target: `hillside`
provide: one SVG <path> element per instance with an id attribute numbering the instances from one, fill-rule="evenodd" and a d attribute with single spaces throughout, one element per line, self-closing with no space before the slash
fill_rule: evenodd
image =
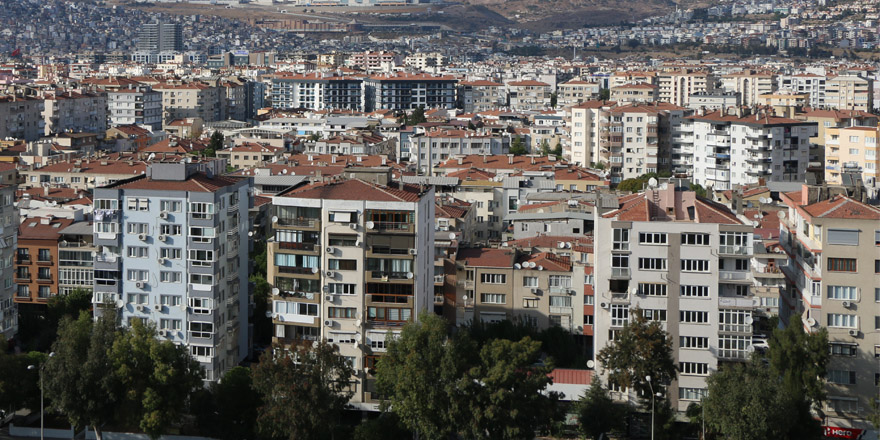
<path id="1" fill-rule="evenodd" d="M 464 3 L 475 6 L 483 6 L 516 23 L 520 27 L 536 31 L 543 31 L 575 28 L 593 25 L 612 24 L 629 21 L 635 21 L 650 16 L 666 14 L 675 4 L 668 0 L 627 1 L 623 0 L 464 0 Z"/>

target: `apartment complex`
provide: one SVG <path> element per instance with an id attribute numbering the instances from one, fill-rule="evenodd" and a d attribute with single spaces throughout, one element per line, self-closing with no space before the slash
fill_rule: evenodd
<path id="1" fill-rule="evenodd" d="M 114 127 L 126 125 L 146 125 L 155 130 L 161 129 L 163 121 L 162 104 L 162 93 L 154 90 L 148 86 L 133 87 L 108 90 L 107 95 L 107 107 L 110 126 Z"/>
<path id="2" fill-rule="evenodd" d="M 693 122 L 684 125 L 682 130 L 688 133 L 686 137 L 693 142 L 693 179 L 695 183 L 718 190 L 727 190 L 739 185 L 755 184 L 761 180 L 770 181 L 803 182 L 809 160 L 810 138 L 816 136 L 817 128 L 815 123 L 762 115 L 727 114 L 722 112 L 711 112 L 692 116 L 686 119 Z"/>
<path id="3" fill-rule="evenodd" d="M 843 128 L 826 128 L 825 133 L 825 182 L 833 184 L 842 184 L 842 173 L 846 171 L 860 172 L 865 186 L 872 187 L 877 183 L 880 171 L 880 156 L 878 156 L 878 138 L 880 131 L 876 126 L 868 127 L 854 126 Z"/>
<path id="4" fill-rule="evenodd" d="M 629 322 L 632 309 L 638 307 L 650 320 L 659 321 L 672 338 L 674 359 L 679 368 L 678 378 L 666 386 L 673 408 L 683 412 L 691 402 L 700 400 L 707 391 L 706 379 L 723 361 L 742 361 L 748 358 L 751 343 L 755 304 L 751 289 L 753 281 L 750 265 L 753 241 L 753 227 L 744 224 L 724 206 L 697 197 L 694 192 L 678 190 L 670 184 L 621 198 L 620 208 L 603 215 L 596 215 L 594 276 L 595 284 L 595 351 L 599 351 L 613 341 L 617 333 Z M 620 398 L 635 398 L 625 390 Z"/>
<path id="5" fill-rule="evenodd" d="M 817 331 L 821 326 L 828 329 L 831 356 L 827 369 L 826 401 L 824 410 L 833 424 L 848 423 L 853 419 L 865 419 L 871 411 L 871 402 L 877 398 L 877 385 L 880 372 L 877 359 L 880 354 L 880 319 L 877 305 L 880 300 L 880 209 L 857 201 L 844 195 L 829 195 L 826 188 L 804 186 L 801 191 L 782 193 L 781 200 L 789 207 L 782 221 L 780 241 L 789 257 L 789 263 L 783 271 L 789 283 L 789 293 L 782 297 L 790 304 L 791 314 L 781 314 L 781 319 L 789 325 L 802 325 L 806 331 Z"/>
<path id="6" fill-rule="evenodd" d="M 491 81 L 479 80 L 477 81 L 463 81 L 458 83 L 457 91 L 458 95 L 458 107 L 462 109 L 466 113 L 482 112 L 499 108 L 507 105 L 507 96 L 503 89 L 503 85 Z"/>
<path id="7" fill-rule="evenodd" d="M 410 160 L 414 162 L 418 170 L 430 175 L 434 173 L 434 167 L 451 158 L 459 156 L 480 155 L 502 155 L 508 153 L 511 141 L 508 135 L 497 135 L 489 133 L 469 133 L 464 130 L 431 130 L 422 135 L 411 137 L 412 148 Z"/>
<path id="8" fill-rule="evenodd" d="M 869 112 L 873 111 L 874 99 L 874 88 L 872 79 L 848 75 L 829 77 L 826 83 L 825 94 L 825 105 L 829 107 L 841 110 L 856 110 L 865 112 Z"/>
<path id="9" fill-rule="evenodd" d="M 600 136 L 600 124 L 604 125 L 607 111 L 617 103 L 602 101 L 588 101 L 581 104 L 573 106 L 570 111 L 571 127 L 570 131 L 571 137 L 571 162 L 580 165 L 588 165 L 599 162 L 600 145 L 607 150 L 610 142 L 607 138 Z"/>
<path id="10" fill-rule="evenodd" d="M 12 338 L 18 332 L 18 314 L 14 298 L 16 294 L 16 285 L 13 280 L 15 268 L 13 264 L 17 246 L 17 236 L 19 221 L 18 207 L 14 204 L 16 185 L 0 185 L 0 235 L 0 260 L 2 264 L 0 268 L 0 274 L 2 274 L 3 284 L 0 288 L 0 336 L 7 340 Z"/>
<path id="11" fill-rule="evenodd" d="M 0 139 L 12 138 L 23 139 L 29 141 L 33 141 L 38 139 L 45 134 L 45 124 L 42 113 L 44 108 L 43 100 L 32 98 L 25 98 L 13 95 L 0 96 Z"/>
<path id="12" fill-rule="evenodd" d="M 199 117 L 205 122 L 219 121 L 221 114 L 220 106 L 221 102 L 218 87 L 211 86 L 200 83 L 190 83 L 188 84 L 158 84 L 152 88 L 162 93 L 162 123 L 168 123 L 177 119 L 194 118 Z"/>
<path id="13" fill-rule="evenodd" d="M 249 190 L 251 179 L 216 176 L 211 167 L 200 169 L 192 164 L 155 162 L 149 165 L 145 174 L 94 189 L 94 243 L 98 249 L 94 258 L 94 300 L 95 314 L 116 313 L 124 326 L 136 318 L 154 323 L 161 338 L 186 346 L 205 370 L 207 381 L 216 381 L 249 354 L 250 336 L 247 320 L 250 303 L 248 278 L 249 266 L 247 239 L 248 213 L 253 204 Z"/>
<path id="14" fill-rule="evenodd" d="M 72 224 L 74 220 L 63 218 L 43 217 L 25 218 L 19 226 L 15 265 L 15 282 L 17 286 L 17 292 L 15 302 L 21 304 L 46 304 L 50 298 L 58 294 L 58 282 L 59 242 L 61 231 Z"/>
<path id="15" fill-rule="evenodd" d="M 89 132 L 101 135 L 107 130 L 107 113 L 108 103 L 106 94 L 68 92 L 64 92 L 45 97 L 43 113 L 45 134 L 48 135 L 67 131 L 80 132 Z"/>
<path id="16" fill-rule="evenodd" d="M 676 106 L 685 107 L 689 104 L 689 96 L 696 93 L 711 92 L 715 90 L 715 84 L 716 78 L 714 74 L 706 72 L 696 71 L 676 71 L 674 72 L 662 72 L 657 75 L 657 80 L 659 99 Z"/>
<path id="17" fill-rule="evenodd" d="M 276 76 L 272 79 L 271 88 L 272 108 L 289 109 L 302 108 L 318 110 L 331 109 L 344 109 L 360 111 L 364 108 L 363 80 L 358 77 L 350 77 L 318 73 L 313 74 Z"/>
<path id="18" fill-rule="evenodd" d="M 364 80 L 365 110 L 369 112 L 381 109 L 392 110 L 408 110 L 422 107 L 426 109 L 440 108 L 447 109 L 454 108 L 456 100 L 455 91 L 457 81 L 453 76 L 434 75 L 422 73 L 399 73 L 392 75 L 382 75 L 370 77 Z"/>
<path id="19" fill-rule="evenodd" d="M 598 96 L 600 88 L 598 83 L 583 80 L 576 78 L 557 85 L 557 91 L 558 99 L 557 106 L 565 108 L 570 106 L 577 105 L 590 100 Z"/>
<path id="20" fill-rule="evenodd" d="M 359 374 L 351 379 L 355 393 L 350 403 L 359 409 L 374 410 L 378 409 L 373 372 L 375 361 L 385 351 L 387 334 L 398 332 L 406 322 L 417 319 L 421 312 L 434 310 L 434 189 L 390 182 L 390 170 L 382 182 L 370 183 L 358 179 L 312 183 L 277 194 L 272 200 L 274 237 L 269 241 L 267 278 L 273 286 L 271 301 L 275 342 L 289 343 L 322 339 L 340 346 L 340 354 L 349 358 Z"/>
<path id="21" fill-rule="evenodd" d="M 761 95 L 768 94 L 775 91 L 777 87 L 777 75 L 769 72 L 751 71 L 744 71 L 722 75 L 721 78 L 721 86 L 725 91 L 738 93 L 741 97 L 741 104 L 747 106 L 753 106 L 759 103 Z"/>
<path id="22" fill-rule="evenodd" d="M 138 32 L 137 50 L 151 53 L 181 51 L 183 49 L 182 26 L 178 23 L 168 23 L 157 21 L 155 22 L 142 24 Z"/>
<path id="23" fill-rule="evenodd" d="M 516 110 L 529 110 L 538 111 L 543 110 L 549 107 L 551 102 L 551 96 L 553 92 L 551 85 L 540 81 L 532 80 L 524 80 L 522 81 L 514 81 L 507 84 L 508 88 L 508 99 L 510 108 Z"/>

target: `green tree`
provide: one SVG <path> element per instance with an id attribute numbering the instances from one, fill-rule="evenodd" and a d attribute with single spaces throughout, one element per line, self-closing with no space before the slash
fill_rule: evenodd
<path id="1" fill-rule="evenodd" d="M 708 196 L 707 191 L 702 185 L 695 183 L 690 184 L 690 189 L 695 192 L 697 196 L 705 198 Z"/>
<path id="2" fill-rule="evenodd" d="M 825 328 L 810 334 L 805 333 L 799 322 L 795 322 L 782 329 L 775 329 L 768 342 L 769 346 L 767 354 L 772 372 L 783 378 L 783 382 L 787 389 L 795 395 L 800 395 L 816 404 L 821 403 L 825 398 L 824 389 L 827 363 L 829 358 L 828 345 L 828 334 Z"/>
<path id="3" fill-rule="evenodd" d="M 631 311 L 629 321 L 619 333 L 614 341 L 599 352 L 597 359 L 608 374 L 609 381 L 622 387 L 633 388 L 640 396 L 652 396 L 652 388 L 654 393 L 662 391 L 662 386 L 670 383 L 676 376 L 676 368 L 672 354 L 672 342 L 668 334 L 657 321 L 647 319 L 641 309 L 637 308 Z M 646 379 L 649 375 L 651 379 L 651 386 Z"/>
<path id="4" fill-rule="evenodd" d="M 168 340 L 160 341 L 153 326 L 142 323 L 138 318 L 131 322 L 131 327 L 118 334 L 109 353 L 111 369 L 119 380 L 124 391 L 120 403 L 114 410 L 126 424 L 136 424 L 141 430 L 152 438 L 158 438 L 174 423 L 178 421 L 185 410 L 190 397 L 194 392 L 202 387 L 202 369 L 184 345 L 177 345 Z"/>
<path id="5" fill-rule="evenodd" d="M 400 420 L 401 424 L 427 440 L 438 440 L 447 438 L 456 433 L 457 425 L 464 416 L 461 412 L 466 403 L 466 397 L 460 390 L 460 383 L 473 357 L 474 347 L 463 334 L 454 338 L 448 337 L 447 321 L 436 315 L 424 312 L 417 321 L 404 326 L 399 337 L 390 342 L 386 353 L 377 364 L 377 386 L 381 394 L 386 396 L 385 409 L 390 409 Z"/>
<path id="6" fill-rule="evenodd" d="M 276 345 L 271 351 L 267 351 L 253 372 L 253 385 L 261 397 L 263 404 L 259 407 L 257 419 L 258 428 L 263 435 L 292 440 L 330 439 L 334 430 L 339 426 L 342 413 L 353 393 L 350 387 L 354 370 L 348 361 L 339 354 L 338 347 L 321 341 L 315 347 L 295 346 L 288 348 Z"/>
<path id="7" fill-rule="evenodd" d="M 215 157 L 217 151 L 224 149 L 224 136 L 219 130 L 215 130 L 211 136 L 207 147 L 204 151 L 205 155 L 209 157 Z"/>
<path id="8" fill-rule="evenodd" d="M 521 137 L 519 136 L 515 136 L 512 141 L 509 151 L 511 154 L 518 155 L 523 155 L 527 154 L 527 150 Z"/>
<path id="9" fill-rule="evenodd" d="M 257 409 L 261 404 L 260 395 L 254 390 L 250 369 L 238 366 L 228 371 L 219 382 L 212 384 L 209 389 L 200 390 L 198 399 L 194 401 L 193 408 L 197 419 L 200 432 L 210 436 L 227 440 L 257 439 L 256 427 Z"/>
<path id="10" fill-rule="evenodd" d="M 755 358 L 747 363 L 729 365 L 712 374 L 708 380 L 708 394 L 703 400 L 707 428 L 719 433 L 725 438 L 732 440 L 797 439 L 810 437 L 790 437 L 792 425 L 796 423 L 797 399 L 786 390 L 779 377 L 764 365 L 761 360 Z"/>
<path id="11" fill-rule="evenodd" d="M 554 148 L 551 153 L 558 158 L 561 158 L 563 154 L 563 148 L 561 144 L 558 140 Z"/>
<path id="12" fill-rule="evenodd" d="M 527 337 L 517 341 L 496 339 L 483 346 L 476 364 L 469 369 L 460 384 L 466 391 L 466 417 L 461 419 L 462 435 L 467 438 L 480 438 L 505 440 L 534 438 L 539 428 L 548 427 L 558 416 L 558 392 L 546 392 L 546 387 L 553 383 L 548 374 L 553 370 L 551 365 L 537 366 L 540 358 L 540 343 Z"/>
<path id="13" fill-rule="evenodd" d="M 115 321 L 109 318 L 101 318 L 95 323 L 87 312 L 82 312 L 77 320 L 65 316 L 59 325 L 58 336 L 52 348 L 55 355 L 48 360 L 44 372 L 44 390 L 54 409 L 66 416 L 71 424 L 80 428 L 91 426 L 99 440 L 102 438 L 103 425 L 112 421 L 123 393 L 122 383 L 114 372 L 114 368 L 109 354 L 117 337 L 117 330 Z"/>
<path id="14" fill-rule="evenodd" d="M 547 156 L 550 154 L 550 150 L 549 143 L 547 139 L 543 139 L 540 145 L 540 151 L 542 156 Z"/>
<path id="15" fill-rule="evenodd" d="M 578 430 L 583 435 L 598 440 L 608 433 L 625 427 L 628 409 L 624 404 L 613 401 L 598 377 L 594 377 L 589 390 L 582 395 L 574 407 L 578 422 Z"/>
<path id="16" fill-rule="evenodd" d="M 606 88 L 602 88 L 599 90 L 599 94 L 598 99 L 604 101 L 608 101 L 610 98 L 610 89 Z"/>
<path id="17" fill-rule="evenodd" d="M 474 125 L 473 121 L 468 121 L 468 127 L 467 125 L 468 130 L 472 131 L 476 130 L 477 127 Z"/>
<path id="18" fill-rule="evenodd" d="M 27 369 L 31 365 L 42 365 L 48 357 L 45 353 L 37 352 L 32 352 L 25 354 L 8 354 L 5 349 L 6 341 L 0 336 L 0 387 L 0 410 L 16 410 L 22 408 L 27 408 L 35 411 L 39 411 L 39 372 Z"/>
<path id="19" fill-rule="evenodd" d="M 551 94 L 550 99 L 550 107 L 552 108 L 556 108 L 558 103 L 558 96 L 555 92 Z"/>
<path id="20" fill-rule="evenodd" d="M 616 189 L 619 191 L 634 192 L 638 192 L 643 190 L 645 183 L 641 179 L 635 178 L 630 178 L 622 181 L 617 185 Z"/>
<path id="21" fill-rule="evenodd" d="M 407 125 L 413 126 L 421 123 L 428 122 L 425 115 L 424 106 L 420 106 L 413 110 L 409 116 L 407 121 Z"/>

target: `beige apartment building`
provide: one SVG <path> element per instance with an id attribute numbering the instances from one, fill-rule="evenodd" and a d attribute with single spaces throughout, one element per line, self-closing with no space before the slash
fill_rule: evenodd
<path id="1" fill-rule="evenodd" d="M 44 108 L 44 102 L 40 99 L 18 97 L 14 95 L 0 96 L 0 139 L 12 138 L 33 141 L 38 139 L 45 134 L 45 124 L 42 113 Z"/>
<path id="2" fill-rule="evenodd" d="M 870 428 L 865 419 L 871 411 L 871 402 L 878 397 L 877 385 L 880 374 L 880 310 L 880 209 L 860 202 L 843 195 L 829 195 L 826 188 L 803 186 L 801 191 L 782 193 L 781 198 L 788 210 L 781 223 L 780 241 L 790 258 L 783 270 L 789 284 L 789 294 L 783 296 L 793 313 L 780 315 L 785 325 L 802 325 L 806 331 L 814 332 L 824 327 L 828 330 L 831 357 L 827 367 L 825 412 L 829 426 Z"/>
<path id="3" fill-rule="evenodd" d="M 600 101 L 588 101 L 571 108 L 570 113 L 571 126 L 570 130 L 571 142 L 571 161 L 577 165 L 588 166 L 599 161 L 600 148 L 608 148 L 609 139 L 600 135 L 600 128 L 606 124 L 602 119 L 607 119 L 606 112 L 616 104 L 614 102 Z"/>
<path id="4" fill-rule="evenodd" d="M 521 81 L 514 81 L 507 84 L 508 88 L 508 98 L 510 108 L 514 110 L 533 110 L 538 111 L 543 110 L 549 107 L 551 101 L 552 89 L 551 85 L 540 81 L 532 80 L 525 80 Z"/>
<path id="5" fill-rule="evenodd" d="M 199 117 L 205 122 L 211 122 L 219 120 L 221 116 L 219 88 L 199 83 L 190 83 L 188 84 L 157 84 L 152 89 L 162 93 L 162 103 L 163 123 L 168 123 L 174 120 L 181 119 Z"/>
<path id="6" fill-rule="evenodd" d="M 590 100 L 598 96 L 600 89 L 599 84 L 576 78 L 557 85 L 557 107 L 565 108 L 570 106 L 577 105 Z"/>
<path id="7" fill-rule="evenodd" d="M 616 86 L 610 89 L 610 100 L 624 104 L 640 102 L 653 102 L 658 100 L 659 96 L 659 87 L 652 84 L 640 83 Z"/>
<path id="8" fill-rule="evenodd" d="M 674 72 L 662 72 L 658 74 L 659 96 L 660 100 L 677 106 L 684 107 L 688 106 L 689 102 L 689 95 L 697 93 L 711 92 L 715 90 L 715 85 L 716 77 L 711 73 L 699 71 L 676 71 Z"/>
<path id="9" fill-rule="evenodd" d="M 830 77 L 826 82 L 825 95 L 825 105 L 831 108 L 841 110 L 858 110 L 870 113 L 873 109 L 873 79 L 847 75 L 843 76 Z"/>
<path id="10" fill-rule="evenodd" d="M 217 157 L 223 158 L 227 159 L 229 165 L 238 170 L 251 168 L 271 162 L 275 162 L 280 159 L 285 150 L 282 148 L 263 143 L 249 142 L 245 142 L 216 152 Z"/>
<path id="11" fill-rule="evenodd" d="M 478 80 L 474 81 L 465 81 L 458 83 L 458 105 L 467 113 L 481 112 L 496 109 L 506 105 L 507 97 L 502 84 L 491 81 L 483 80 Z"/>
<path id="12" fill-rule="evenodd" d="M 56 93 L 45 97 L 43 115 L 45 126 L 44 135 L 68 131 L 81 132 L 90 132 L 102 137 L 107 128 L 108 110 L 108 99 L 105 93 L 81 93 L 70 91 L 68 92 Z"/>
<path id="13" fill-rule="evenodd" d="M 880 131 L 876 126 L 870 127 L 855 126 L 843 128 L 828 128 L 825 133 L 825 182 L 833 184 L 842 184 L 841 174 L 846 169 L 855 171 L 860 169 L 864 184 L 868 187 L 873 187 L 877 181 L 880 162 L 877 143 Z"/>
<path id="14" fill-rule="evenodd" d="M 777 76 L 771 72 L 749 71 L 744 71 L 723 75 L 721 78 L 721 84 L 723 89 L 729 92 L 740 93 L 742 104 L 748 106 L 754 106 L 760 102 L 760 96 L 771 93 L 776 90 L 777 82 Z"/>
<path id="15" fill-rule="evenodd" d="M 758 106 L 768 106 L 772 108 L 773 112 L 773 116 L 779 117 L 792 118 L 804 108 L 809 102 L 809 93 L 767 93 L 759 96 L 757 102 Z"/>

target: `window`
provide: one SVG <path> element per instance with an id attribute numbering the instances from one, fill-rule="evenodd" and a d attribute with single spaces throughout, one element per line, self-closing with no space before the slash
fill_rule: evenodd
<path id="1" fill-rule="evenodd" d="M 709 297 L 709 286 L 701 285 L 680 285 L 680 296 L 687 297 Z"/>
<path id="2" fill-rule="evenodd" d="M 181 225 L 175 224 L 162 224 L 160 227 L 160 235 L 170 235 L 177 236 L 181 235 L 181 229 L 182 231 Z"/>
<path id="3" fill-rule="evenodd" d="M 164 247 L 160 249 L 160 257 L 168 259 L 174 259 L 178 260 L 182 258 L 182 250 L 179 248 L 168 248 Z"/>
<path id="4" fill-rule="evenodd" d="M 680 348 L 687 349 L 707 349 L 709 346 L 708 337 L 684 336 L 680 336 Z"/>
<path id="5" fill-rule="evenodd" d="M 679 387 L 679 400 L 691 400 L 700 401 L 707 396 L 707 389 L 701 388 L 697 388 Z"/>
<path id="6" fill-rule="evenodd" d="M 182 326 L 180 320 L 172 319 L 160 319 L 159 326 L 159 330 L 169 330 L 174 331 L 181 330 Z"/>
<path id="7" fill-rule="evenodd" d="M 506 304 L 506 294 L 481 294 L 480 297 L 481 303 L 486 304 Z"/>
<path id="8" fill-rule="evenodd" d="M 837 356 L 853 357 L 857 356 L 858 352 L 858 345 L 854 344 L 834 343 L 829 344 L 829 349 L 830 355 Z"/>
<path id="9" fill-rule="evenodd" d="M 195 266 L 209 266 L 213 263 L 215 259 L 213 250 L 199 250 L 189 249 L 189 261 Z"/>
<path id="10" fill-rule="evenodd" d="M 207 346 L 198 346 L 192 345 L 190 347 L 191 351 L 191 355 L 195 357 L 214 357 L 214 348 Z"/>
<path id="11" fill-rule="evenodd" d="M 160 304 L 167 306 L 177 306 L 181 305 L 181 296 L 175 295 L 160 295 Z"/>
<path id="12" fill-rule="evenodd" d="M 114 199 L 96 199 L 94 205 L 94 210 L 118 210 L 118 200 Z"/>
<path id="13" fill-rule="evenodd" d="M 356 289 L 355 284 L 341 283 L 329 283 L 328 286 L 328 293 L 338 295 L 356 295 Z"/>
<path id="14" fill-rule="evenodd" d="M 629 229 L 624 229 L 615 228 L 613 231 L 613 250 L 629 250 Z"/>
<path id="15" fill-rule="evenodd" d="M 847 258 L 827 258 L 827 268 L 829 271 L 842 272 L 857 272 L 857 259 Z"/>
<path id="16" fill-rule="evenodd" d="M 523 304 L 523 308 L 535 308 L 539 307 L 539 299 L 535 298 L 525 298 Z"/>
<path id="17" fill-rule="evenodd" d="M 167 200 L 160 200 L 160 210 L 168 212 L 180 212 L 182 207 L 181 201 Z"/>
<path id="18" fill-rule="evenodd" d="M 566 288 L 566 289 L 571 287 L 571 277 L 566 275 L 551 275 L 549 278 L 549 286 L 552 288 Z"/>
<path id="19" fill-rule="evenodd" d="M 130 246 L 126 249 L 128 250 L 127 255 L 130 258 L 148 258 L 148 247 Z"/>
<path id="20" fill-rule="evenodd" d="M 667 244 L 667 233 L 653 233 L 639 232 L 639 243 L 644 244 L 663 245 Z"/>
<path id="21" fill-rule="evenodd" d="M 146 270 L 138 270 L 130 269 L 127 273 L 127 277 L 128 281 L 147 281 L 150 273 Z"/>
<path id="22" fill-rule="evenodd" d="M 145 198 L 128 197 L 126 202 L 126 206 L 127 210 L 146 211 L 149 209 L 149 199 Z"/>
<path id="23" fill-rule="evenodd" d="M 212 299 L 206 298 L 200 298 L 194 297 L 188 299 L 188 305 L 192 310 L 193 314 L 211 314 L 214 307 L 214 303 Z"/>
<path id="24" fill-rule="evenodd" d="M 523 287 L 527 287 L 536 288 L 538 287 L 538 279 L 537 277 L 525 276 L 527 277 L 523 277 Z"/>
<path id="25" fill-rule="evenodd" d="M 213 275 L 201 274 L 190 274 L 190 281 L 189 279 L 190 284 L 195 284 L 206 285 L 213 286 Z"/>
<path id="26" fill-rule="evenodd" d="M 506 274 L 502 274 L 482 273 L 481 276 L 481 282 L 487 284 L 506 284 Z"/>
<path id="27" fill-rule="evenodd" d="M 352 271 L 357 270 L 357 261 L 350 259 L 328 259 L 328 269 L 333 270 L 337 270 Z"/>
<path id="28" fill-rule="evenodd" d="M 355 221 L 357 217 L 356 213 L 343 211 L 334 211 L 329 213 L 329 221 L 333 222 L 342 223 L 351 223 Z"/>
<path id="29" fill-rule="evenodd" d="M 628 322 L 629 310 L 629 306 L 625 304 L 611 304 L 611 327 L 621 327 L 625 326 Z"/>
<path id="30" fill-rule="evenodd" d="M 165 283 L 180 283 L 182 279 L 181 272 L 167 271 L 160 271 L 160 282 Z"/>
<path id="31" fill-rule="evenodd" d="M 356 333 L 350 332 L 330 332 L 328 336 L 328 342 L 332 343 L 341 344 L 351 344 L 356 343 Z"/>
<path id="32" fill-rule="evenodd" d="M 704 324 L 708 323 L 708 312 L 704 311 L 693 311 L 682 310 L 680 313 L 680 323 L 687 323 Z"/>
<path id="33" fill-rule="evenodd" d="M 840 397 L 830 397 L 828 401 L 828 406 L 833 409 L 834 412 L 839 413 L 854 413 L 859 412 L 860 408 L 859 409 L 858 399 L 854 398 Z"/>
<path id="34" fill-rule="evenodd" d="M 212 219 L 215 211 L 215 203 L 194 202 L 189 203 L 189 211 L 194 219 Z"/>
<path id="35" fill-rule="evenodd" d="M 201 338 L 210 338 L 214 330 L 213 323 L 209 322 L 194 322 L 190 321 L 189 324 L 189 331 L 192 337 Z"/>
<path id="36" fill-rule="evenodd" d="M 827 375 L 828 382 L 837 384 L 846 385 L 856 385 L 856 371 L 830 369 Z"/>
<path id="37" fill-rule="evenodd" d="M 827 316 L 827 326 L 830 327 L 857 329 L 858 327 L 858 318 L 856 315 L 846 314 L 841 314 L 829 313 Z"/>
<path id="38" fill-rule="evenodd" d="M 666 322 L 667 312 L 665 309 L 643 309 L 643 313 L 646 319 L 656 321 L 662 322 Z"/>
<path id="39" fill-rule="evenodd" d="M 146 223 L 127 223 L 127 234 L 149 234 L 149 225 Z"/>
<path id="40" fill-rule="evenodd" d="M 708 375 L 708 363 L 684 362 L 680 362 L 679 370 L 682 375 Z"/>
<path id="41" fill-rule="evenodd" d="M 829 228 L 827 232 L 827 240 L 828 244 L 839 245 L 846 245 L 857 246 L 859 243 L 859 230 L 847 229 L 833 229 Z"/>
<path id="42" fill-rule="evenodd" d="M 549 299 L 551 307 L 571 307 L 571 296 L 550 296 Z"/>
<path id="43" fill-rule="evenodd" d="M 357 242 L 357 236 L 353 235 L 329 235 L 328 239 L 328 243 L 330 246 L 345 247 L 352 247 L 356 246 Z M 299 240 L 288 240 L 291 241 L 301 241 Z M 317 239 L 317 236 L 314 238 Z"/>
<path id="44" fill-rule="evenodd" d="M 648 296 L 667 296 L 667 285 L 658 283 L 639 283 L 638 285 L 639 295 Z"/>
<path id="45" fill-rule="evenodd" d="M 838 300 L 857 300 L 857 288 L 854 286 L 827 286 L 828 298 Z"/>
<path id="46" fill-rule="evenodd" d="M 318 304 L 310 303 L 300 303 L 285 301 L 273 301 L 273 312 L 281 314 L 289 314 L 315 317 L 319 315 L 319 309 Z"/>
<path id="47" fill-rule="evenodd" d="M 639 257 L 639 269 L 644 270 L 666 270 L 667 262 L 666 258 L 649 258 Z"/>
<path id="48" fill-rule="evenodd" d="M 357 313 L 356 308 L 340 307 L 328 307 L 328 317 L 330 318 L 351 319 L 355 319 Z"/>
<path id="49" fill-rule="evenodd" d="M 684 233 L 681 238 L 683 245 L 699 245 L 704 246 L 709 245 L 709 239 L 710 235 L 703 233 Z"/>
<path id="50" fill-rule="evenodd" d="M 211 227 L 194 227 L 189 227 L 189 236 L 193 241 L 200 242 L 209 242 L 216 236 L 216 232 L 215 228 Z"/>
<path id="51" fill-rule="evenodd" d="M 709 272 L 709 260 L 683 259 L 681 261 L 681 270 L 684 272 Z"/>

